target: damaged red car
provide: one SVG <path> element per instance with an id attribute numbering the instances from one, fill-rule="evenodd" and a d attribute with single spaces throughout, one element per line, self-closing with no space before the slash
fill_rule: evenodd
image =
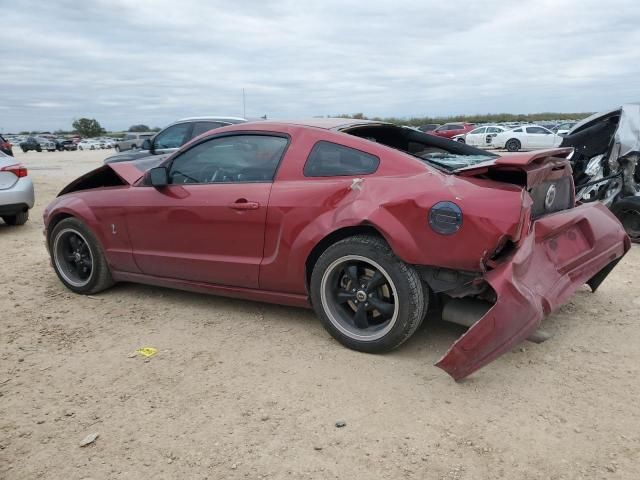
<path id="1" fill-rule="evenodd" d="M 412 336 L 434 304 L 440 304 L 443 318 L 472 325 L 436 364 L 456 379 L 468 376 L 532 334 L 545 316 L 561 305 L 584 283 L 595 290 L 631 245 L 618 220 L 602 204 L 575 205 L 573 179 L 567 158 L 573 149 L 558 149 L 496 156 L 466 145 L 391 124 L 345 119 L 319 119 L 300 123 L 259 122 L 234 125 L 203 134 L 160 163 L 155 159 L 104 165 L 69 184 L 44 212 L 46 241 L 57 276 L 73 292 L 92 295 L 118 282 L 134 282 L 296 306 L 312 307 L 329 333 L 345 346 L 365 352 L 382 352 L 395 349 Z"/>

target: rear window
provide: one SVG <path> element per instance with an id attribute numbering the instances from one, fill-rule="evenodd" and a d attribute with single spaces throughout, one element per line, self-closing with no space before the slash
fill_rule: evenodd
<path id="1" fill-rule="evenodd" d="M 373 155 L 354 149 L 340 145 L 325 141 L 319 141 L 313 147 L 305 164 L 303 172 L 306 177 L 320 177 L 362 175 L 374 173 L 377 169 L 379 165 L 379 158 Z"/>

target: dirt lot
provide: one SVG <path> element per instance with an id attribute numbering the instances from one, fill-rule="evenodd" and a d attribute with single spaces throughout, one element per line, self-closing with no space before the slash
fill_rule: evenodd
<path id="1" fill-rule="evenodd" d="M 126 284 L 94 297 L 80 297 L 64 289 L 49 265 L 43 241 L 41 211 L 67 181 L 100 164 L 106 152 L 29 153 L 15 155 L 29 167 L 36 186 L 37 204 L 26 227 L 0 229 L 0 479 L 258 478 L 595 479 L 640 479 L 640 292 L 639 286 L 640 248 L 634 247 L 595 295 L 585 288 L 543 325 L 554 337 L 542 345 L 524 344 L 459 384 L 432 365 L 462 331 L 460 327 L 431 322 L 398 352 L 378 357 L 347 350 L 331 339 L 309 311 Z M 160 351 L 150 359 L 130 354 L 142 346 L 154 346 Z M 94 444 L 81 448 L 79 443 L 90 433 L 100 434 Z M 346 421 L 346 427 L 336 428 L 335 421 Z"/>

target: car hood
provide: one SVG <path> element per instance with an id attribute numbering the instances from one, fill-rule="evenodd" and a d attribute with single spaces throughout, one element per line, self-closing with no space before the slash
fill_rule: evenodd
<path id="1" fill-rule="evenodd" d="M 154 156 L 149 156 L 133 161 L 113 163 L 108 165 L 116 174 L 129 184 L 134 184 L 143 176 L 146 171 L 157 166 L 170 155 L 152 155 Z"/>
<path id="2" fill-rule="evenodd" d="M 126 152 L 111 156 L 106 158 L 104 161 L 105 164 L 135 160 L 149 156 L 153 156 L 149 150 L 142 150 L 138 151 Z"/>
<path id="3" fill-rule="evenodd" d="M 146 171 L 160 164 L 168 155 L 157 155 L 135 161 L 112 163 L 101 166 L 77 178 L 60 191 L 58 196 L 77 191 L 98 188 L 106 186 L 113 186 L 117 184 L 129 185 L 133 185 L 141 179 Z M 115 183 L 112 179 L 114 178 L 113 173 L 116 175 Z"/>

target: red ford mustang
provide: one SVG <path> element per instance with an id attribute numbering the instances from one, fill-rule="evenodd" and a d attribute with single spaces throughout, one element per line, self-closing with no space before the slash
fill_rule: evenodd
<path id="1" fill-rule="evenodd" d="M 346 346 L 365 352 L 383 352 L 399 346 L 415 332 L 431 307 L 438 305 L 445 319 L 473 325 L 436 364 L 457 379 L 467 376 L 533 334 L 542 320 L 585 282 L 595 290 L 631 245 L 617 219 L 601 204 L 575 205 L 569 157 L 571 148 L 496 156 L 456 142 L 389 124 L 343 119 L 324 119 L 298 123 L 258 122 L 225 127 L 197 137 L 159 165 L 143 160 L 101 166 L 68 185 L 44 211 L 45 233 L 53 267 L 62 282 L 75 293 L 94 294 L 121 280 L 297 306 L 312 306 L 329 333 Z"/>

